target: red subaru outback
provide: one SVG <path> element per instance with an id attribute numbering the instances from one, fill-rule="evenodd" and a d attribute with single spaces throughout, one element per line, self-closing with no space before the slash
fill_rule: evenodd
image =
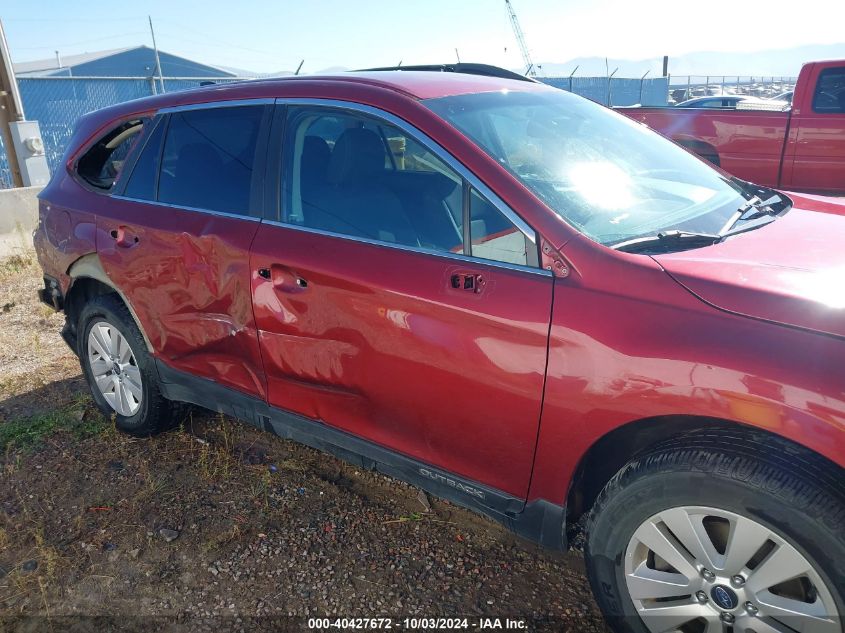
<path id="1" fill-rule="evenodd" d="M 457 73 L 371 72 L 215 86 L 128 102 L 83 117 L 61 168 L 42 194 L 36 244 L 44 275 L 43 300 L 67 314 L 63 336 L 79 357 L 96 403 L 126 432 L 145 436 L 177 423 L 181 402 L 201 405 L 394 476 L 491 517 L 549 548 L 565 548 L 567 527 L 587 514 L 587 563 L 597 601 L 618 631 L 842 631 L 845 599 L 845 203 L 781 193 L 728 177 L 646 128 L 585 99 L 533 82 Z"/>

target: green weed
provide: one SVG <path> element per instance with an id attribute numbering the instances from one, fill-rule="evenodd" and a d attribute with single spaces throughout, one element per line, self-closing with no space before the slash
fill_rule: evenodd
<path id="1" fill-rule="evenodd" d="M 8 420 L 0 423 L 0 451 L 7 451 L 12 449 L 35 450 L 41 446 L 46 438 L 60 431 L 65 431 L 80 439 L 101 433 L 109 427 L 109 421 L 94 409 L 89 398 L 87 396 L 77 398 L 71 403 L 54 410 L 29 417 Z"/>

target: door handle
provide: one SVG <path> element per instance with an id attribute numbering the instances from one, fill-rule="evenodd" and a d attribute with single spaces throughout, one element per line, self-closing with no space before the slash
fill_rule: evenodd
<path id="1" fill-rule="evenodd" d="M 279 264 L 273 264 L 268 268 L 258 268 L 257 275 L 263 279 L 272 281 L 274 288 L 283 292 L 294 293 L 304 291 L 308 286 L 308 282 L 286 266 Z"/>
<path id="2" fill-rule="evenodd" d="M 116 245 L 120 247 L 127 248 L 133 246 L 139 242 L 139 238 L 136 236 L 131 236 L 127 234 L 126 227 L 121 226 L 116 229 L 111 230 L 110 233 L 111 237 L 115 240 Z"/>
<path id="3" fill-rule="evenodd" d="M 478 273 L 453 273 L 450 278 L 450 285 L 452 289 L 465 291 L 477 294 L 483 291 L 486 282 L 482 275 Z"/>

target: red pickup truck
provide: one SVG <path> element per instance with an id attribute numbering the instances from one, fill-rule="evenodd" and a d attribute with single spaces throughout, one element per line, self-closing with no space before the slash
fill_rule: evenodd
<path id="1" fill-rule="evenodd" d="M 740 178 L 762 185 L 797 191 L 845 195 L 845 60 L 812 62 L 803 66 L 797 81 L 791 111 L 723 110 L 665 107 L 653 108 L 620 108 L 619 111 L 661 133 Z"/>

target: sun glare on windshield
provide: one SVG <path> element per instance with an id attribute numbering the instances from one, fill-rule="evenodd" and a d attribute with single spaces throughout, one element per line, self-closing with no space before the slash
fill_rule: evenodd
<path id="1" fill-rule="evenodd" d="M 634 201 L 632 190 L 632 182 L 628 174 L 617 166 L 607 162 L 586 162 L 576 164 L 567 170 L 568 180 L 579 194 L 589 203 L 601 209 L 613 211 L 630 207 Z"/>
<path id="2" fill-rule="evenodd" d="M 717 233 L 745 201 L 741 188 L 710 166 L 661 136 L 604 107 L 558 90 L 520 91 L 460 95 L 429 100 L 425 104 L 453 124 L 474 141 L 561 217 L 591 239 L 608 245 L 669 230 Z"/>

